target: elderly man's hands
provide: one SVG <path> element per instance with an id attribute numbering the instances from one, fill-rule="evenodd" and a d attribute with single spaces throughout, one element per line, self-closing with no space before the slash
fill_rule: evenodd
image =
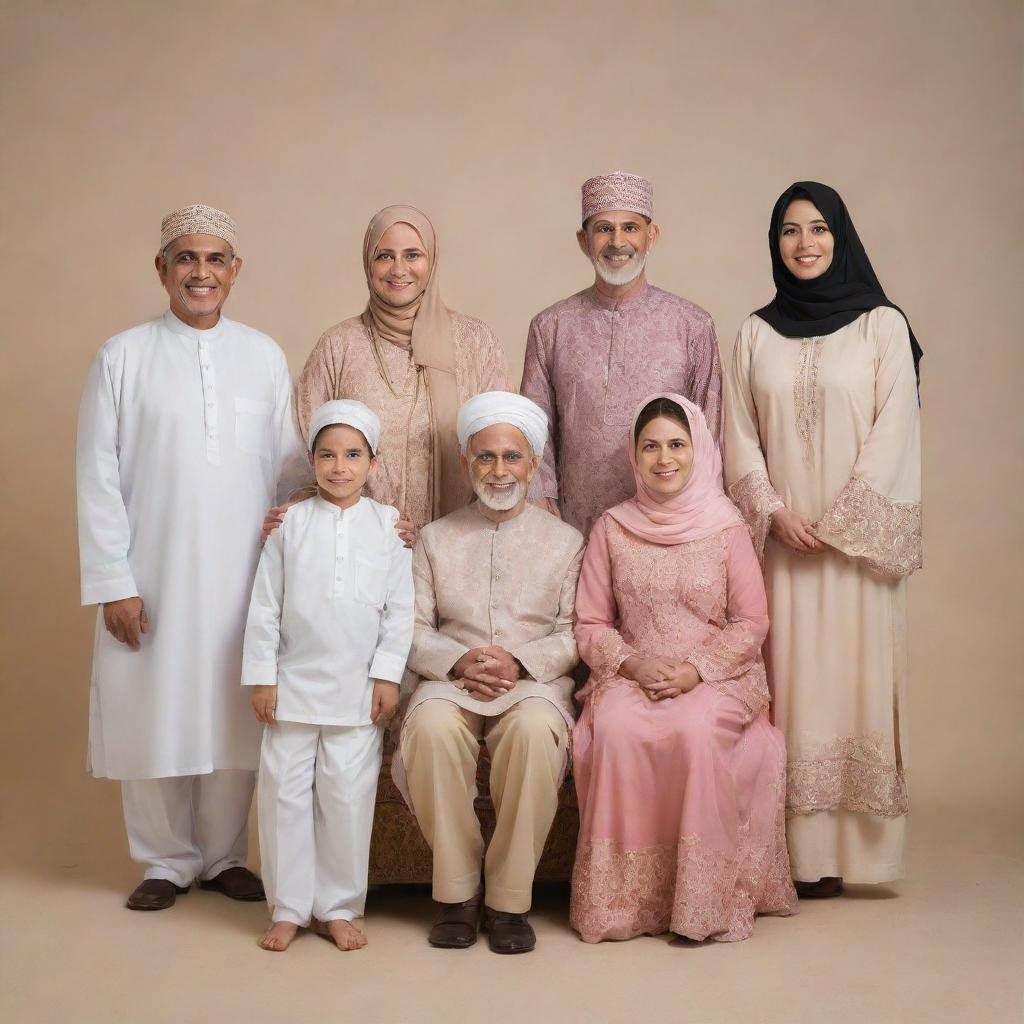
<path id="1" fill-rule="evenodd" d="M 104 603 L 102 607 L 105 627 L 115 639 L 127 645 L 134 651 L 139 650 L 142 634 L 148 632 L 148 620 L 141 597 L 136 596 L 116 601 Z"/>
<path id="2" fill-rule="evenodd" d="M 512 689 L 522 674 L 522 666 L 508 651 L 498 645 L 472 648 L 456 662 L 452 669 L 452 674 L 461 681 L 462 686 L 477 699 L 490 701 Z"/>

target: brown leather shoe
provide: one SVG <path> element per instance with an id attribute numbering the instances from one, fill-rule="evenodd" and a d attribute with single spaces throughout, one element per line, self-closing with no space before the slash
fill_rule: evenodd
<path id="1" fill-rule="evenodd" d="M 261 880 L 245 867 L 237 866 L 226 869 L 213 878 L 199 881 L 200 888 L 219 892 L 232 899 L 250 902 L 265 900 L 265 892 Z"/>
<path id="2" fill-rule="evenodd" d="M 490 951 L 501 954 L 516 954 L 532 951 L 536 945 L 536 935 L 525 913 L 512 913 L 495 911 L 485 905 L 483 927 L 488 933 Z"/>
<path id="3" fill-rule="evenodd" d="M 794 884 L 798 897 L 802 899 L 823 899 L 841 896 L 844 890 L 842 877 L 825 876 L 815 882 L 809 882 L 795 881 Z"/>
<path id="4" fill-rule="evenodd" d="M 126 907 L 131 910 L 144 911 L 154 911 L 166 909 L 174 905 L 177 895 L 188 893 L 190 886 L 180 887 L 169 880 L 156 878 L 144 880 L 133 892 L 126 901 Z"/>
<path id="5" fill-rule="evenodd" d="M 469 900 L 453 904 L 437 903 L 443 909 L 429 932 L 428 941 L 433 946 L 441 948 L 467 948 L 476 943 L 478 931 L 482 895 L 478 893 Z"/>

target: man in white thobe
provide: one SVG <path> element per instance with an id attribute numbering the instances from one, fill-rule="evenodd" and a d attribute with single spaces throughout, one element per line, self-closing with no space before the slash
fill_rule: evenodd
<path id="1" fill-rule="evenodd" d="M 476 941 L 482 904 L 490 949 L 503 954 L 533 950 L 536 940 L 528 919 L 534 874 L 555 814 L 573 718 L 571 672 L 579 659 L 572 631 L 574 601 L 584 545 L 579 531 L 526 501 L 527 489 L 547 440 L 546 416 L 534 402 L 509 392 L 488 392 L 465 402 L 458 415 L 458 437 L 477 501 L 423 527 L 413 558 L 417 618 L 408 666 L 422 678 L 407 709 L 392 770 L 433 852 L 433 897 L 442 907 L 428 939 L 435 946 L 463 949 Z M 490 753 L 490 790 L 495 804 L 496 827 L 486 854 L 474 803 L 481 738 Z"/>
<path id="2" fill-rule="evenodd" d="M 101 348 L 89 372 L 78 419 L 77 468 L 82 603 L 98 605 L 90 701 L 89 768 L 96 777 L 120 779 L 131 858 L 145 866 L 144 880 L 127 900 L 130 910 L 164 910 L 198 878 L 200 885 L 246 901 L 264 898 L 260 880 L 245 868 L 248 820 L 261 732 L 238 685 L 246 610 L 259 554 L 259 526 L 267 506 L 290 489 L 281 467 L 301 478 L 304 451 L 293 418 L 290 377 L 284 355 L 270 337 L 223 317 L 220 311 L 240 270 L 234 222 L 226 214 L 205 206 L 191 206 L 163 220 L 156 268 L 171 305 L 163 317 L 114 336 Z"/>

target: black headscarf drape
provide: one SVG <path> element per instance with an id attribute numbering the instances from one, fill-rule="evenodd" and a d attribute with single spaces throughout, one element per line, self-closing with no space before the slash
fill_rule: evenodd
<path id="1" fill-rule="evenodd" d="M 895 308 L 907 319 L 902 310 L 888 299 L 873 270 L 843 200 L 835 190 L 818 182 L 804 181 L 792 184 L 775 202 L 769 232 L 769 241 L 776 295 L 770 303 L 754 312 L 779 333 L 788 337 L 811 337 L 828 335 L 851 323 L 864 313 L 879 306 Z M 822 275 L 811 280 L 799 280 L 784 266 L 779 249 L 780 230 L 783 218 L 790 202 L 802 198 L 810 200 L 820 212 L 833 235 L 834 251 L 832 263 Z M 918 384 L 920 380 L 919 366 L 923 352 L 908 322 L 908 328 Z"/>

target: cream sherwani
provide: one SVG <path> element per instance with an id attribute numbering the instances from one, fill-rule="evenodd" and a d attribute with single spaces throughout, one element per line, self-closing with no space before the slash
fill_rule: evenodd
<path id="1" fill-rule="evenodd" d="M 530 504 L 516 518 L 497 524 L 485 517 L 475 502 L 423 528 L 414 556 L 416 627 L 408 666 L 421 677 L 405 715 L 393 773 L 434 852 L 433 893 L 436 900 L 450 904 L 471 898 L 479 886 L 483 839 L 473 806 L 480 738 L 487 743 L 491 758 L 490 785 L 498 821 L 484 864 L 486 904 L 495 910 L 522 914 L 530 908 L 533 876 L 557 807 L 557 797 L 567 761 L 568 728 L 573 723 L 571 670 L 579 661 L 571 623 L 584 543 L 579 531 Z M 520 662 L 524 675 L 507 694 L 488 703 L 461 689 L 451 675 L 455 663 L 473 647 L 502 646 Z"/>
<path id="2" fill-rule="evenodd" d="M 264 883 L 274 920 L 306 925 L 312 915 L 324 921 L 361 917 L 365 906 L 369 847 L 381 754 L 381 731 L 370 719 L 373 679 L 400 684 L 413 634 L 413 588 L 410 555 L 394 529 L 398 511 L 364 497 L 344 511 L 318 495 L 295 506 L 264 546 L 252 594 L 245 636 L 242 684 L 277 686 L 276 724 L 265 729 L 261 752 L 258 806 Z"/>
<path id="3" fill-rule="evenodd" d="M 268 336 L 223 317 L 211 330 L 194 330 L 169 313 L 114 337 L 103 346 L 92 365 L 83 394 L 78 427 L 77 470 L 82 604 L 98 604 L 141 595 L 150 623 L 137 652 L 112 638 L 97 615 L 90 701 L 89 767 L 94 775 L 122 780 L 131 855 L 147 864 L 146 877 L 168 878 L 180 885 L 244 861 L 246 819 L 261 735 L 238 681 L 246 608 L 259 554 L 259 529 L 265 510 L 303 476 L 304 451 L 293 419 L 290 378 L 284 354 Z"/>

